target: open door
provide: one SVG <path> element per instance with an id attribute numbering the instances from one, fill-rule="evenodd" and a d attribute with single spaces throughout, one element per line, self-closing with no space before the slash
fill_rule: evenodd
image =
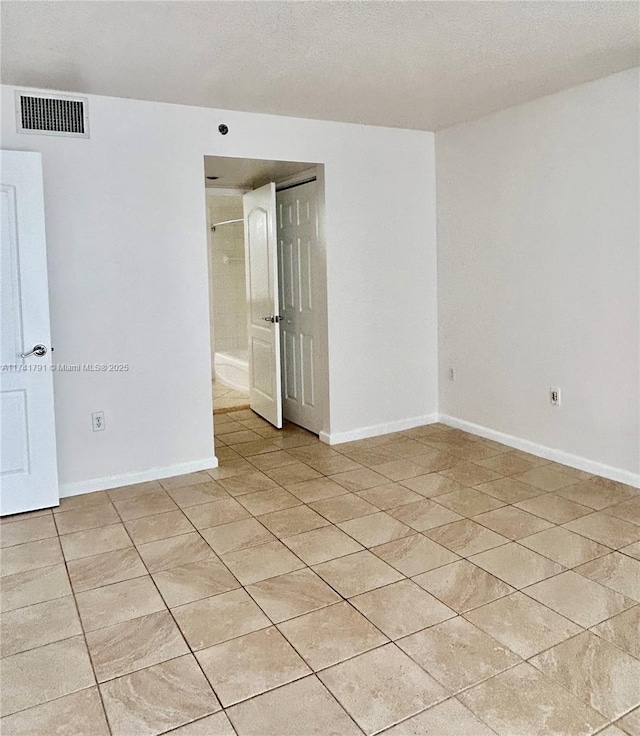
<path id="1" fill-rule="evenodd" d="M 243 196 L 245 239 L 245 256 L 248 324 L 250 405 L 253 410 L 277 428 L 282 428 L 281 370 L 280 361 L 280 334 L 278 308 L 279 301 L 278 288 L 276 205 L 275 183 L 270 183 Z"/>
<path id="2" fill-rule="evenodd" d="M 0 362 L 4 368 L 0 373 L 0 515 L 12 514 L 59 505 L 52 373 L 50 369 L 51 353 L 41 155 L 34 152 L 0 151 L 1 251 L 0 287 L 2 322 L 0 333 Z"/>

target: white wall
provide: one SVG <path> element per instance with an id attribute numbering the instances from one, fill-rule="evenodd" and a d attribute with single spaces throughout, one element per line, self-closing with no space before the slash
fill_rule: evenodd
<path id="1" fill-rule="evenodd" d="M 58 362 L 129 362 L 128 374 L 56 374 L 55 384 L 59 469 L 63 493 L 102 487 L 145 476 L 211 465 L 213 452 L 203 155 L 218 155 L 325 163 L 331 440 L 413 423 L 437 410 L 437 362 L 434 136 L 430 133 L 351 125 L 92 96 L 89 100 L 90 140 L 15 134 L 13 87 L 2 87 L 2 147 L 43 152 L 53 337 Z M 107 431 L 92 434 L 89 415 L 96 410 L 105 410 Z M 216 128 L 224 121 L 230 134 L 221 137 Z"/>
<path id="2" fill-rule="evenodd" d="M 244 227 L 242 222 L 218 227 L 209 237 L 210 246 L 209 250 L 211 282 L 210 300 L 212 299 L 214 347 L 218 352 L 228 350 L 247 349 L 248 343 L 245 271 Z M 232 196 L 223 196 L 207 195 L 209 218 L 211 223 L 243 218 L 243 208 L 242 195 Z"/>
<path id="3" fill-rule="evenodd" d="M 437 133 L 438 241 L 440 412 L 457 418 L 580 458 L 596 470 L 637 483 L 640 453 L 639 412 L 639 301 L 638 72 L 637 68 Z M 550 407 L 549 387 L 562 387 L 562 407 Z M 448 381 L 448 367 L 456 366 L 457 381 Z M 576 458 L 558 455 L 560 459 L 576 462 Z"/>

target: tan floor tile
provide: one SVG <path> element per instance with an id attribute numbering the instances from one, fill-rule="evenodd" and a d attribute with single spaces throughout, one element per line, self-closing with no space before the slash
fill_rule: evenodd
<path id="1" fill-rule="evenodd" d="M 109 731 L 100 696 L 97 687 L 90 687 L 14 714 L 0 720 L 0 732 L 6 736 L 65 736 L 111 736 Z"/>
<path id="2" fill-rule="evenodd" d="M 359 494 L 347 493 L 341 495 L 313 502 L 309 505 L 315 510 L 330 521 L 335 524 L 372 514 L 377 512 L 378 508 L 363 498 Z M 343 492 L 343 488 L 339 487 Z"/>
<path id="3" fill-rule="evenodd" d="M 188 648 L 170 613 L 165 610 L 132 620 L 123 623 L 86 633 L 86 639 L 98 682 L 103 682 L 159 663 L 188 653 Z"/>
<path id="4" fill-rule="evenodd" d="M 447 694 L 443 687 L 394 645 L 390 644 L 342 663 L 320 673 L 319 677 L 367 734 L 373 734 L 419 712 L 445 698 Z"/>
<path id="5" fill-rule="evenodd" d="M 436 502 L 440 505 L 445 507 L 463 516 L 473 516 L 502 507 L 504 503 L 493 497 L 471 488 L 465 488 L 465 489 L 437 497 Z"/>
<path id="6" fill-rule="evenodd" d="M 27 571 L 6 576 L 0 579 L 0 610 L 4 612 L 31 605 L 71 595 L 72 591 L 65 565 L 59 564 Z"/>
<path id="7" fill-rule="evenodd" d="M 335 526 L 328 526 L 283 539 L 283 543 L 308 565 L 314 565 L 351 554 L 364 549 L 361 545 Z"/>
<path id="8" fill-rule="evenodd" d="M 236 500 L 232 498 L 228 498 L 207 503 L 189 507 L 184 509 L 184 513 L 193 525 L 198 529 L 204 529 L 245 519 L 250 517 L 249 512 Z"/>
<path id="9" fill-rule="evenodd" d="M 307 462 L 312 468 L 324 475 L 332 475 L 359 469 L 363 467 L 358 463 L 337 453 L 336 456 L 326 457 L 309 460 Z"/>
<path id="10" fill-rule="evenodd" d="M 270 478 L 280 485 L 285 486 L 291 485 L 305 481 L 322 477 L 320 473 L 304 463 L 299 462 L 295 464 L 271 470 L 265 471 Z"/>
<path id="11" fill-rule="evenodd" d="M 452 467 L 441 471 L 441 474 L 466 486 L 474 486 L 496 480 L 500 477 L 500 474 L 481 466 L 468 462 L 463 461 Z"/>
<path id="12" fill-rule="evenodd" d="M 581 574 L 640 603 L 640 561 L 619 553 L 613 553 L 589 562 L 575 569 Z"/>
<path id="13" fill-rule="evenodd" d="M 300 505 L 300 500 L 286 490 L 281 488 L 267 490 L 241 496 L 238 500 L 249 512 L 255 516 L 266 514 Z"/>
<path id="14" fill-rule="evenodd" d="M 376 513 L 337 524 L 341 529 L 366 547 L 382 544 L 415 533 L 412 529 L 384 512 Z"/>
<path id="15" fill-rule="evenodd" d="M 223 436 L 226 444 L 232 446 L 248 442 L 254 442 L 262 439 L 260 435 L 251 430 L 240 427 L 238 430 L 225 433 L 222 435 L 220 434 L 221 430 L 219 430 L 218 437 Z"/>
<path id="16" fill-rule="evenodd" d="M 414 456 L 423 454 L 430 448 L 423 442 L 405 437 L 401 437 L 392 441 L 382 445 L 383 448 L 401 457 L 410 459 Z"/>
<path id="17" fill-rule="evenodd" d="M 277 576 L 304 567 L 304 563 L 297 558 L 288 548 L 278 541 L 273 541 L 262 545 L 241 550 L 223 555 L 222 560 L 243 585 L 248 585 L 268 578 Z"/>
<path id="18" fill-rule="evenodd" d="M 424 532 L 426 536 L 461 556 L 465 557 L 485 551 L 510 541 L 506 538 L 469 519 L 462 520 L 433 529 L 428 530 Z"/>
<path id="19" fill-rule="evenodd" d="M 67 567 L 71 582 L 76 593 L 98 587 L 146 575 L 147 571 L 138 553 L 134 547 L 105 553 L 68 562 Z"/>
<path id="20" fill-rule="evenodd" d="M 223 480 L 229 479 L 250 473 L 255 471 L 254 466 L 244 459 L 238 456 L 238 459 L 221 461 L 220 467 L 208 471 L 209 478 L 220 482 Z M 216 451 L 219 451 L 228 448 L 217 448 Z"/>
<path id="21" fill-rule="evenodd" d="M 166 490 L 171 490 L 201 483 L 206 483 L 210 481 L 210 478 L 207 471 L 200 471 L 173 477 L 160 479 L 160 485 Z"/>
<path id="22" fill-rule="evenodd" d="M 249 472 L 221 480 L 218 482 L 229 494 L 235 497 L 270 489 L 277 488 L 277 484 L 265 474 L 257 471 L 249 464 Z"/>
<path id="23" fill-rule="evenodd" d="M 270 513 L 259 517 L 259 521 L 280 539 L 298 534 L 325 526 L 329 524 L 327 520 L 310 508 L 306 506 L 299 506 L 287 509 Z"/>
<path id="24" fill-rule="evenodd" d="M 637 708 L 617 722 L 617 725 L 624 729 L 625 733 L 631 736 L 640 736 L 640 708 Z"/>
<path id="25" fill-rule="evenodd" d="M 13 514 L 0 517 L 0 527 L 6 524 L 38 517 L 47 516 L 51 517 L 52 513 L 52 509 L 41 509 L 37 510 Z"/>
<path id="26" fill-rule="evenodd" d="M 623 502 L 607 508 L 606 513 L 638 525 L 640 525 L 640 494 L 639 494 Z"/>
<path id="27" fill-rule="evenodd" d="M 61 563 L 64 561 L 58 538 L 56 537 L 27 543 L 4 548 L 0 556 L 0 577 L 2 577 Z"/>
<path id="28" fill-rule="evenodd" d="M 386 563 L 367 550 L 339 558 L 314 566 L 314 570 L 330 585 L 344 597 L 350 597 L 402 579 L 403 576 Z"/>
<path id="29" fill-rule="evenodd" d="M 225 707 L 259 694 L 307 675 L 311 671 L 297 653 L 275 627 L 271 627 L 239 637 L 198 652 L 197 658 Z"/>
<path id="30" fill-rule="evenodd" d="M 141 496 L 121 501 L 114 502 L 115 507 L 123 521 L 128 521 L 175 510 L 178 508 L 166 491 L 162 490 Z"/>
<path id="31" fill-rule="evenodd" d="M 146 576 L 97 588 L 76 594 L 77 604 L 85 631 L 90 631 L 110 626 L 153 613 L 164 610 L 165 605 L 150 577 Z"/>
<path id="32" fill-rule="evenodd" d="M 125 522 L 127 532 L 136 544 L 140 544 L 176 536 L 194 531 L 194 528 L 185 515 L 180 511 L 172 511 L 160 514 L 137 519 L 131 521 Z"/>
<path id="33" fill-rule="evenodd" d="M 640 659 L 640 606 L 635 607 L 621 613 L 599 624 L 592 628 L 592 632 L 624 650 L 638 659 Z"/>
<path id="34" fill-rule="evenodd" d="M 131 736 L 135 734 L 159 734 L 219 710 L 220 705 L 208 682 L 192 656 L 188 655 L 164 662 L 110 681 L 100 686 L 105 707 L 113 736 Z"/>
<path id="35" fill-rule="evenodd" d="M 205 529 L 200 532 L 216 553 L 220 555 L 259 545 L 276 539 L 256 518 L 248 518 L 242 520 Z"/>
<path id="36" fill-rule="evenodd" d="M 152 573 L 208 559 L 216 559 L 214 553 L 204 540 L 196 532 L 140 545 L 138 550 L 148 570 Z"/>
<path id="37" fill-rule="evenodd" d="M 243 457 L 250 457 L 261 454 L 273 452 L 282 449 L 287 449 L 278 446 L 278 445 L 268 440 L 260 440 L 260 441 L 245 443 L 235 446 L 236 451 Z"/>
<path id="38" fill-rule="evenodd" d="M 512 452 L 507 452 L 502 454 L 478 461 L 478 464 L 492 470 L 505 476 L 509 476 L 521 473 L 531 469 L 537 465 L 537 464 Z"/>
<path id="39" fill-rule="evenodd" d="M 240 587 L 238 582 L 223 564 L 215 559 L 206 559 L 153 574 L 153 578 L 168 606 L 173 607 L 228 591 Z"/>
<path id="40" fill-rule="evenodd" d="M 329 478 L 319 478 L 288 486 L 288 490 L 298 499 L 315 507 L 313 502 L 317 502 L 335 497 L 344 495 L 346 492 L 343 486 L 340 485 Z"/>
<path id="41" fill-rule="evenodd" d="M 224 712 L 220 711 L 214 714 L 180 727 L 170 732 L 170 736 L 237 736 L 228 718 Z"/>
<path id="42" fill-rule="evenodd" d="M 192 649 L 202 649 L 272 625 L 269 620 L 246 592 L 242 588 L 194 602 L 172 609 L 173 614 Z"/>
<path id="43" fill-rule="evenodd" d="M 475 521 L 504 536 L 514 540 L 540 532 L 553 526 L 548 522 L 511 505 L 474 516 Z"/>
<path id="44" fill-rule="evenodd" d="M 515 543 L 510 543 L 470 557 L 471 562 L 516 588 L 521 588 L 562 572 L 564 568 L 556 563 L 538 554 Z"/>
<path id="45" fill-rule="evenodd" d="M 449 734 L 455 734 L 455 736 L 495 736 L 495 732 L 490 729 L 471 712 L 455 699 L 451 698 L 393 727 L 385 732 L 385 736 L 435 736 Z"/>
<path id="46" fill-rule="evenodd" d="M 602 731 L 598 732 L 598 736 L 627 736 L 626 732 L 622 730 L 615 725 L 610 725 Z"/>
<path id="47" fill-rule="evenodd" d="M 594 477 L 593 474 L 567 465 L 551 461 L 548 461 L 547 467 L 574 478 L 577 480 L 586 480 Z"/>
<path id="48" fill-rule="evenodd" d="M 51 515 L 47 515 L 4 524 L 0 528 L 0 548 L 4 548 L 16 545 L 23 544 L 57 536 L 56 526 Z"/>
<path id="49" fill-rule="evenodd" d="M 361 498 L 372 504 L 381 510 L 387 510 L 395 508 L 399 506 L 417 502 L 423 500 L 422 496 L 396 483 L 386 485 L 378 487 L 356 494 Z"/>
<path id="50" fill-rule="evenodd" d="M 392 481 L 399 481 L 418 476 L 424 474 L 424 467 L 407 459 L 396 459 L 391 461 L 375 466 L 375 471 L 383 475 Z"/>
<path id="51" fill-rule="evenodd" d="M 477 486 L 478 490 L 508 504 L 513 504 L 538 496 L 540 491 L 527 484 L 519 482 L 512 478 L 499 478 L 497 480 Z"/>
<path id="52" fill-rule="evenodd" d="M 288 465 L 295 464 L 299 462 L 293 455 L 286 451 L 281 450 L 279 451 L 262 455 L 253 456 L 250 461 L 259 471 L 264 472 L 278 468 L 284 467 Z"/>
<path id="53" fill-rule="evenodd" d="M 612 548 L 620 548 L 640 540 L 640 527 L 631 523 L 612 516 L 604 512 L 596 512 L 570 522 L 564 525 L 568 529 L 591 539 L 599 543 Z"/>
<path id="54" fill-rule="evenodd" d="M 404 538 L 395 540 L 373 548 L 370 550 L 404 575 L 411 576 L 445 565 L 459 559 L 457 555 L 420 534 L 413 534 Z"/>
<path id="55" fill-rule="evenodd" d="M 563 527 L 554 527 L 518 540 L 520 544 L 541 554 L 568 568 L 571 568 L 595 558 L 607 554 L 611 550 L 590 540 L 574 533 Z"/>
<path id="56" fill-rule="evenodd" d="M 621 553 L 638 560 L 640 560 L 640 542 L 637 542 L 622 548 L 619 550 Z"/>
<path id="57" fill-rule="evenodd" d="M 229 708 L 228 715 L 239 736 L 329 736 L 361 736 L 361 732 L 341 707 L 316 677 L 307 677 Z"/>
<path id="58" fill-rule="evenodd" d="M 393 509 L 389 512 L 392 516 L 413 529 L 417 531 L 424 531 L 460 520 L 462 517 L 457 513 L 425 498 L 424 500 L 418 502 L 405 505 Z"/>
<path id="59" fill-rule="evenodd" d="M 247 587 L 247 591 L 275 624 L 324 607 L 340 601 L 340 597 L 313 572 L 308 569 L 303 569 L 280 576 L 261 581 Z"/>
<path id="60" fill-rule="evenodd" d="M 364 468 L 357 470 L 349 471 L 332 476 L 331 479 L 351 492 L 363 491 L 376 486 L 384 485 L 388 483 L 388 478 L 368 468 Z"/>
<path id="61" fill-rule="evenodd" d="M 507 595 L 514 591 L 511 587 L 464 559 L 419 575 L 414 578 L 415 582 L 459 613 L 470 610 Z"/>
<path id="62" fill-rule="evenodd" d="M 605 479 L 594 477 L 594 478 L 576 483 L 567 488 L 560 490 L 558 495 L 596 510 L 601 510 L 633 498 L 636 494 L 637 490 L 623 484 L 612 481 L 605 482 Z"/>
<path id="63" fill-rule="evenodd" d="M 464 614 L 466 618 L 489 635 L 522 657 L 526 659 L 580 632 L 581 628 L 567 619 L 521 593 L 517 592 Z"/>
<path id="64" fill-rule="evenodd" d="M 60 535 L 102 527 L 120 522 L 120 518 L 113 505 L 110 504 L 67 511 L 63 513 L 59 513 L 55 515 L 55 522 Z"/>
<path id="65" fill-rule="evenodd" d="M 33 605 L 4 613 L 0 622 L 0 656 L 5 657 L 44 645 L 82 634 L 82 632 L 73 597 L 69 596 L 59 599 Z"/>
<path id="66" fill-rule="evenodd" d="M 347 602 L 340 602 L 279 624 L 279 629 L 312 668 L 317 671 L 378 646 L 388 641 L 383 634 Z"/>
<path id="67" fill-rule="evenodd" d="M 607 723 L 601 715 L 555 684 L 530 665 L 523 663 L 492 678 L 459 696 L 462 703 L 477 715 L 501 736 L 588 736 Z"/>
<path id="68" fill-rule="evenodd" d="M 640 662 L 615 646 L 589 632 L 583 633 L 548 650 L 533 659 L 531 663 L 550 678 L 558 682 L 581 700 L 609 718 L 614 719 L 623 715 L 631 709 L 640 705 Z"/>
<path id="69" fill-rule="evenodd" d="M 54 514 L 74 510 L 88 509 L 100 506 L 107 506 L 111 505 L 111 500 L 109 494 L 105 491 L 93 492 L 60 498 L 60 505 L 52 510 Z"/>
<path id="70" fill-rule="evenodd" d="M 515 506 L 531 513 L 555 524 L 563 524 L 593 512 L 589 507 L 576 503 L 554 493 L 547 493 L 527 500 L 515 503 Z"/>
<path id="71" fill-rule="evenodd" d="M 523 590 L 526 594 L 576 623 L 586 628 L 594 625 L 634 605 L 633 601 L 572 571 L 568 571 L 529 587 Z"/>
<path id="72" fill-rule="evenodd" d="M 373 468 L 386 462 L 398 460 L 398 456 L 393 453 L 381 448 L 365 448 L 361 449 L 352 449 L 344 451 L 344 455 L 351 460 L 369 468 Z"/>
<path id="73" fill-rule="evenodd" d="M 556 491 L 576 483 L 576 479 L 551 469 L 545 466 L 540 466 L 513 476 L 515 479 L 528 484 L 543 491 Z"/>
<path id="74" fill-rule="evenodd" d="M 133 546 L 132 542 L 123 524 L 119 523 L 99 528 L 91 529 L 60 536 L 60 541 L 65 559 L 69 561 L 122 549 Z"/>
<path id="75" fill-rule="evenodd" d="M 479 683 L 520 662 L 519 657 L 463 618 L 458 616 L 401 640 L 397 642 L 398 646 L 453 694 Z"/>
<path id="76" fill-rule="evenodd" d="M 0 714 L 4 716 L 64 696 L 95 684 L 93 673 L 83 636 L 76 636 L 4 658 L 2 662 L 2 673 L 3 685 L 0 695 Z"/>
<path id="77" fill-rule="evenodd" d="M 187 508 L 191 506 L 202 504 L 224 499 L 229 497 L 229 495 L 220 484 L 215 481 L 208 482 L 169 490 L 168 493 L 175 503 L 181 508 Z"/>
<path id="78" fill-rule="evenodd" d="M 106 493 L 112 502 L 125 500 L 161 490 L 163 489 L 158 480 L 145 482 L 109 489 Z"/>
<path id="79" fill-rule="evenodd" d="M 404 580 L 373 590 L 350 599 L 351 603 L 388 637 L 394 640 L 408 635 L 456 615 L 457 614 L 410 580 Z"/>
<path id="80" fill-rule="evenodd" d="M 456 465 L 460 462 L 460 458 L 455 455 L 448 452 L 431 448 L 427 448 L 427 452 L 411 456 L 411 461 L 419 465 L 423 468 L 423 472 L 434 473 L 450 468 Z"/>

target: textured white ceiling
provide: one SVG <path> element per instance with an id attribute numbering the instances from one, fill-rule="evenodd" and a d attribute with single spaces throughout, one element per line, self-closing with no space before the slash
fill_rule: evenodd
<path id="1" fill-rule="evenodd" d="M 2 17 L 2 81 L 9 84 L 339 121 L 435 130 L 638 65 L 638 3 L 624 0 L 560 0 L 523 2 L 519 0 L 343 2 L 204 1 L 145 2 L 4 0 L 0 5 Z"/>

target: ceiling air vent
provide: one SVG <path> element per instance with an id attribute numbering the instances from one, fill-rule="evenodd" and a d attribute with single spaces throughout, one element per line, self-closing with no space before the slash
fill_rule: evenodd
<path id="1" fill-rule="evenodd" d="M 16 107 L 17 129 L 19 133 L 39 134 L 89 138 L 88 121 L 88 107 L 86 98 L 44 94 L 34 94 L 23 92 L 16 92 Z"/>

